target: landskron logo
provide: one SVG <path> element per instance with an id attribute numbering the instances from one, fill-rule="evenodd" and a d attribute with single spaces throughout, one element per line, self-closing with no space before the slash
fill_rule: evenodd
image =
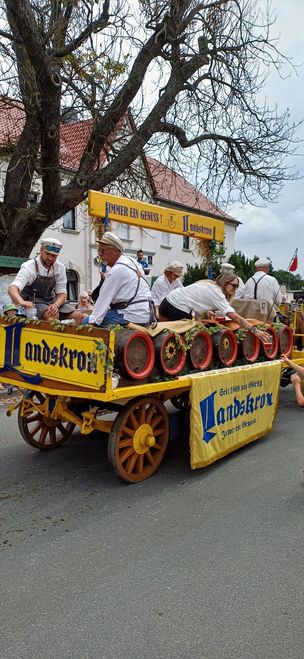
<path id="1" fill-rule="evenodd" d="M 206 444 L 213 439 L 217 434 L 216 427 L 233 421 L 243 416 L 243 425 L 250 425 L 246 421 L 247 417 L 264 408 L 273 406 L 273 394 L 268 392 L 254 396 L 247 394 L 245 398 L 240 399 L 235 395 L 233 401 L 225 407 L 216 407 L 216 400 L 217 391 L 213 391 L 210 395 L 200 401 L 200 408 L 203 427 L 203 435 L 202 439 Z"/>

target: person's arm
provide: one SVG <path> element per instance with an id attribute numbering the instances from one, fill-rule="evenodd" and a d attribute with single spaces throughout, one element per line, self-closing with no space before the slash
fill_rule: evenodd
<path id="1" fill-rule="evenodd" d="M 160 280 L 160 278 L 158 278 L 154 283 L 151 290 L 151 299 L 154 301 L 155 305 L 159 305 L 162 301 L 166 295 L 165 294 L 163 289 L 164 289 Z"/>
<path id="2" fill-rule="evenodd" d="M 270 336 L 266 331 L 260 330 L 256 327 L 251 325 L 247 320 L 238 314 L 234 311 L 233 312 L 229 311 L 227 315 L 230 319 L 239 324 L 242 328 L 255 334 L 263 341 L 261 342 L 269 342 L 270 338 Z"/>
<path id="3" fill-rule="evenodd" d="M 297 404 L 302 407 L 304 407 L 304 397 L 301 388 L 301 380 L 298 374 L 293 374 L 291 377 L 291 382 L 293 383 L 295 392 L 296 400 Z"/>
<path id="4" fill-rule="evenodd" d="M 284 354 L 282 354 L 281 357 L 281 361 L 285 362 L 299 374 L 303 376 L 304 376 L 304 367 L 297 364 L 291 360 Z"/>
<path id="5" fill-rule="evenodd" d="M 29 301 L 24 300 L 20 294 L 19 288 L 15 285 L 11 284 L 8 289 L 8 293 L 13 303 L 18 307 L 18 306 L 22 306 L 25 308 L 31 308 L 33 307 L 33 303 Z"/>
<path id="6" fill-rule="evenodd" d="M 113 268 L 109 273 L 105 280 L 101 290 L 98 298 L 94 306 L 92 313 L 89 317 L 89 323 L 96 324 L 100 325 L 110 305 L 117 294 L 121 285 L 121 281 L 122 269 L 117 268 L 116 270 Z"/>
<path id="7" fill-rule="evenodd" d="M 13 303 L 17 306 L 21 305 L 26 308 L 33 308 L 33 303 L 29 301 L 24 300 L 20 292 L 28 285 L 32 284 L 35 278 L 36 274 L 31 261 L 21 264 L 21 267 L 15 278 L 12 282 L 8 289 L 8 293 L 11 298 Z"/>
<path id="8" fill-rule="evenodd" d="M 49 312 L 50 310 L 51 315 L 55 315 L 60 311 L 60 307 L 65 303 L 67 297 L 66 293 L 60 293 L 56 295 L 55 301 L 48 306 Z"/>

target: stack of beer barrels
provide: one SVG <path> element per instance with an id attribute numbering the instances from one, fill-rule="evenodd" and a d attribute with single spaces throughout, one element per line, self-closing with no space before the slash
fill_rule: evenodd
<path id="1" fill-rule="evenodd" d="M 261 359 L 272 360 L 276 358 L 281 354 L 290 354 L 293 346 L 293 333 L 290 327 L 285 325 L 273 326 L 268 324 L 266 330 L 269 335 L 269 342 L 263 344 L 254 333 L 243 331 L 239 333 L 221 325 L 213 326 L 212 334 L 206 325 L 197 326 L 190 334 L 180 335 L 168 330 L 163 331 L 153 339 L 147 334 L 142 331 L 126 329 L 119 330 L 116 335 L 115 350 L 115 368 L 123 378 L 134 380 L 145 380 L 154 374 L 166 377 L 175 377 L 182 373 L 207 370 L 212 368 L 231 367 L 237 363 L 253 363 Z"/>

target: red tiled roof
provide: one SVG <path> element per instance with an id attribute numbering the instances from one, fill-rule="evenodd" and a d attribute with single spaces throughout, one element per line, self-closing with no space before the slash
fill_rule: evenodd
<path id="1" fill-rule="evenodd" d="M 179 174 L 153 158 L 146 157 L 146 163 L 152 182 L 156 198 L 161 201 L 184 207 L 191 210 L 205 213 L 225 220 L 229 219 L 237 222 L 214 204 L 190 183 Z M 60 162 L 63 167 L 74 170 L 78 168 L 84 147 L 88 140 L 92 127 L 92 119 L 61 124 L 60 131 L 61 142 L 60 151 Z M 0 101 L 0 145 L 9 147 L 16 143 L 25 123 L 25 115 L 22 103 L 15 101 Z M 101 153 L 100 166 L 105 161 L 105 154 Z"/>
<path id="2" fill-rule="evenodd" d="M 155 195 L 159 200 L 167 201 L 176 205 L 183 206 L 195 211 L 206 213 L 220 218 L 233 220 L 233 218 L 225 213 L 205 196 L 196 188 L 179 174 L 151 157 L 146 158 L 153 181 L 155 190 Z"/>
<path id="3" fill-rule="evenodd" d="M 25 122 L 25 112 L 22 104 L 18 102 L 6 100 L 0 100 L 0 145 L 8 147 L 16 143 L 23 129 Z"/>

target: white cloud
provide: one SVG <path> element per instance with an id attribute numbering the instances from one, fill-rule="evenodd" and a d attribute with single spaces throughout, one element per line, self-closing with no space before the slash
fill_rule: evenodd
<path id="1" fill-rule="evenodd" d="M 247 205 L 234 204 L 229 210 L 230 214 L 238 219 L 243 223 L 238 229 L 236 235 L 236 248 L 251 258 L 255 255 L 262 256 L 269 256 L 272 260 L 275 269 L 287 269 L 295 249 L 299 248 L 299 268 L 297 272 L 304 276 L 304 180 L 286 182 L 276 204 L 269 204 L 262 208 Z M 266 90 L 268 102 L 273 105 L 276 101 L 283 112 L 288 106 L 293 121 L 300 121 L 304 116 L 304 49 L 303 35 L 304 15 L 304 0 L 273 0 L 272 5 L 274 12 L 277 16 L 277 21 L 272 30 L 273 36 L 279 36 L 279 47 L 282 52 L 293 59 L 296 64 L 302 64 L 296 73 L 289 70 L 290 76 L 284 79 L 277 74 L 272 75 Z M 300 144 L 299 153 L 296 159 L 296 164 L 300 172 L 304 172 L 304 148 Z M 304 128 L 298 133 L 299 141 L 303 136 Z M 287 73 L 286 66 L 282 72 Z M 263 6 L 265 0 L 261 0 Z"/>

